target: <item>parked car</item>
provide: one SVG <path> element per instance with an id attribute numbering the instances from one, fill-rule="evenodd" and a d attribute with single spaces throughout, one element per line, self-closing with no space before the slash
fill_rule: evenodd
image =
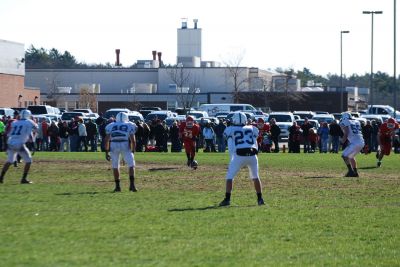
<path id="1" fill-rule="evenodd" d="M 318 129 L 320 126 L 319 122 L 317 120 L 309 119 L 308 120 L 309 122 L 315 130 L 319 130 Z M 300 120 L 296 120 L 296 121 L 299 126 L 303 125 L 305 120 L 303 119 L 298 119 Z"/>
<path id="2" fill-rule="evenodd" d="M 141 113 L 140 113 L 136 111 L 133 111 L 129 113 L 128 114 L 129 121 L 136 123 L 138 121 L 144 121 L 144 119 Z"/>
<path id="3" fill-rule="evenodd" d="M 44 115 L 32 115 L 32 118 L 36 120 L 37 123 L 42 123 L 44 121 L 48 123 L 49 124 L 51 124 L 52 120 L 48 117 Z"/>
<path id="4" fill-rule="evenodd" d="M 288 140 L 289 136 L 289 132 L 288 128 L 293 125 L 293 123 L 295 120 L 293 114 L 290 112 L 271 112 L 269 115 L 268 119 L 269 123 L 273 117 L 274 118 L 276 122 L 276 126 L 277 124 L 281 130 L 280 139 L 280 140 L 284 141 Z"/>
<path id="5" fill-rule="evenodd" d="M 8 116 L 13 117 L 14 115 L 15 110 L 14 110 L 10 108 L 0 108 L 0 118 L 4 117 L 3 116 L 7 117 Z"/>
<path id="6" fill-rule="evenodd" d="M 107 119 L 112 118 L 110 117 L 114 117 L 115 118 L 117 114 L 121 112 L 129 113 L 132 111 L 126 108 L 113 108 L 108 110 L 104 113 L 104 117 Z"/>
<path id="7" fill-rule="evenodd" d="M 60 110 L 58 109 L 55 110 L 52 106 L 46 105 L 30 105 L 32 106 L 28 106 L 27 109 L 30 110 L 33 115 L 37 115 L 52 114 L 60 114 L 56 112 Z"/>
<path id="8" fill-rule="evenodd" d="M 374 120 L 379 123 L 380 123 L 380 124 L 384 122 L 381 116 L 380 115 L 368 114 L 363 114 L 362 113 L 361 118 L 364 118 L 370 121 Z"/>
<path id="9" fill-rule="evenodd" d="M 300 119 L 304 119 L 306 118 L 311 119 L 315 114 L 316 116 L 316 113 L 311 111 L 295 111 L 294 110 L 293 115 L 297 115 L 300 116 Z"/>
<path id="10" fill-rule="evenodd" d="M 197 118 L 208 117 L 208 113 L 204 111 L 191 111 L 187 112 L 187 115 L 189 115 L 193 116 L 195 118 Z"/>
<path id="11" fill-rule="evenodd" d="M 313 120 L 317 120 L 320 124 L 323 122 L 327 122 L 328 124 L 332 122 L 332 121 L 336 119 L 335 118 L 332 114 L 318 114 L 312 117 Z"/>
<path id="12" fill-rule="evenodd" d="M 61 120 L 64 121 L 69 122 L 75 118 L 75 117 L 79 117 L 86 118 L 85 113 L 81 112 L 64 112 L 61 116 Z"/>
<path id="13" fill-rule="evenodd" d="M 163 121 L 167 118 L 175 118 L 178 116 L 175 112 L 167 111 L 168 110 L 165 110 L 161 111 L 154 111 L 150 113 L 145 117 L 145 121 L 148 122 L 150 122 L 154 120 L 155 119 L 159 119 L 162 121 Z"/>

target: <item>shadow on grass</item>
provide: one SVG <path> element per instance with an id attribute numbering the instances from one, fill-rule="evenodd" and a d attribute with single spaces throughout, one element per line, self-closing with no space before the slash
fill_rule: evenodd
<path id="1" fill-rule="evenodd" d="M 368 170 L 369 169 L 375 169 L 379 167 L 376 166 L 369 166 L 365 167 L 359 167 L 358 169 Z"/>
<path id="2" fill-rule="evenodd" d="M 57 193 L 54 195 L 63 196 L 80 195 L 93 195 L 100 194 L 115 193 L 111 191 L 109 192 L 76 192 L 70 193 L 72 192 L 59 193 Z"/>
<path id="3" fill-rule="evenodd" d="M 311 176 L 309 177 L 304 177 L 304 179 L 329 179 L 336 178 L 338 177 L 326 176 Z"/>
<path id="4" fill-rule="evenodd" d="M 179 168 L 171 167 L 164 167 L 162 168 L 150 168 L 149 171 L 160 171 L 171 170 L 175 170 Z"/>
<path id="5" fill-rule="evenodd" d="M 196 208 L 180 208 L 168 209 L 169 212 L 176 212 L 193 211 L 199 211 L 215 209 L 222 209 L 239 208 L 245 208 L 260 207 L 256 205 L 234 206 L 227 206 L 221 207 L 217 205 L 215 205 L 213 206 L 202 207 Z"/>

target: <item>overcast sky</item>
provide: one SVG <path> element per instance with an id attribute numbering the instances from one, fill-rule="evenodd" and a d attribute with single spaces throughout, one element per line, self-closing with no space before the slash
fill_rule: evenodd
<path id="1" fill-rule="evenodd" d="M 241 66 L 258 67 L 262 69 L 289 68 L 300 70 L 306 67 L 316 74 L 325 75 L 329 73 L 340 74 L 340 30 L 349 30 L 350 34 L 343 34 L 343 72 L 348 75 L 353 73 L 362 74 L 370 72 L 371 62 L 371 15 L 362 15 L 363 10 L 382 10 L 383 14 L 374 16 L 374 71 L 381 71 L 393 75 L 393 0 L 248 0 L 244 1 L 232 0 L 135 0 L 115 0 L 111 1 L 93 0 L 0 0 L 0 39 L 24 43 L 26 49 L 32 44 L 36 47 L 55 48 L 62 52 L 66 50 L 73 54 L 78 61 L 89 63 L 115 63 L 115 48 L 121 49 L 121 61 L 124 66 L 130 66 L 139 59 L 151 59 L 151 50 L 162 51 L 164 63 L 175 64 L 177 51 L 177 30 L 181 25 L 181 18 L 188 18 L 190 29 L 194 18 L 199 20 L 198 26 L 202 29 L 202 60 L 226 62 L 242 59 Z"/>

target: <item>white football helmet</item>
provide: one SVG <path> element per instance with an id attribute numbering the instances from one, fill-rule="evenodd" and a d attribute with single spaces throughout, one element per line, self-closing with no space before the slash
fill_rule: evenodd
<path id="1" fill-rule="evenodd" d="M 232 117 L 232 124 L 235 125 L 239 126 L 246 125 L 247 119 L 246 115 L 242 112 L 235 112 Z"/>
<path id="2" fill-rule="evenodd" d="M 129 120 L 128 114 L 124 112 L 119 112 L 116 116 L 116 122 L 128 122 Z"/>
<path id="3" fill-rule="evenodd" d="M 20 115 L 20 119 L 30 119 L 32 114 L 31 111 L 24 109 L 26 110 L 22 110 L 19 115 Z"/>
<path id="4" fill-rule="evenodd" d="M 353 118 L 350 112 L 343 112 L 342 115 L 341 120 L 348 120 L 353 119 Z"/>

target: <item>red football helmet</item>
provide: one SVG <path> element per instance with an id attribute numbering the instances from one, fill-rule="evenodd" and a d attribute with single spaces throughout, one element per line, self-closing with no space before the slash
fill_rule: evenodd
<path id="1" fill-rule="evenodd" d="M 396 122 L 393 118 L 389 118 L 387 121 L 387 126 L 390 130 L 391 129 L 395 128 L 395 124 Z"/>
<path id="2" fill-rule="evenodd" d="M 258 128 L 263 128 L 265 123 L 264 119 L 262 118 L 258 118 L 257 123 Z"/>
<path id="3" fill-rule="evenodd" d="M 194 120 L 193 116 L 187 116 L 186 121 L 186 127 L 191 128 L 192 128 L 194 124 Z"/>

